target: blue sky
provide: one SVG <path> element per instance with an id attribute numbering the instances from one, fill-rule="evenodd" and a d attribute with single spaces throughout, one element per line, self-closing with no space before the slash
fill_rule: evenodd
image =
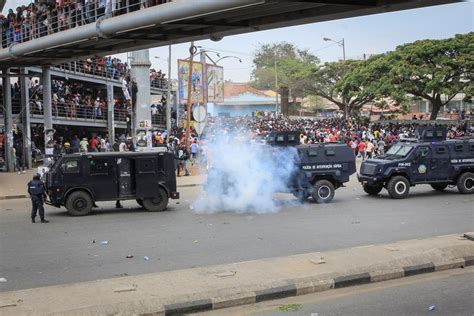
<path id="1" fill-rule="evenodd" d="M 436 39 L 447 38 L 459 33 L 467 33 L 473 31 L 474 7 L 473 1 L 453 4 L 353 18 L 291 27 L 274 30 L 238 35 L 225 38 L 221 42 L 203 41 L 195 43 L 211 49 L 220 51 L 222 55 L 235 55 L 242 59 L 242 63 L 230 58 L 220 62 L 224 67 L 225 79 L 237 82 L 244 82 L 249 80 L 252 67 L 253 54 L 260 43 L 268 43 L 282 41 L 290 42 L 301 48 L 306 48 L 315 54 L 323 61 L 334 61 L 342 58 L 342 48 L 336 44 L 323 41 L 323 37 L 328 37 L 335 40 L 345 39 L 347 58 L 361 57 L 364 53 L 368 54 L 381 53 L 395 49 L 398 45 L 422 39 Z M 150 54 L 152 63 L 159 69 L 167 70 L 167 61 L 168 47 L 151 49 Z M 172 54 L 172 77 L 176 77 L 176 58 L 188 58 L 188 44 L 173 45 Z M 153 57 L 160 56 L 159 60 Z M 216 56 L 210 53 L 211 57 Z"/>
<path id="2" fill-rule="evenodd" d="M 360 57 L 364 54 L 380 53 L 395 49 L 397 45 L 423 39 L 438 39 L 451 37 L 456 34 L 472 32 L 474 16 L 474 1 L 403 11 L 318 23 L 239 35 L 225 38 L 221 42 L 201 41 L 195 43 L 210 49 L 219 51 L 223 55 L 235 55 L 242 59 L 242 63 L 230 58 L 219 63 L 224 66 L 225 79 L 237 82 L 244 82 L 249 80 L 252 66 L 252 55 L 260 43 L 267 43 L 285 41 L 292 43 L 299 47 L 308 49 L 315 54 L 323 61 L 333 61 L 342 58 L 342 49 L 338 45 L 323 41 L 323 37 L 328 37 L 336 40 L 345 39 L 347 58 L 352 58 Z M 167 70 L 168 47 L 150 49 L 150 58 L 154 68 Z M 176 58 L 186 58 L 189 44 L 173 45 L 172 54 L 172 78 L 176 78 Z M 30 2 L 18 0 L 7 0 L 6 8 Z M 120 58 L 126 59 L 125 55 L 121 53 Z M 211 57 L 216 56 L 210 53 Z"/>

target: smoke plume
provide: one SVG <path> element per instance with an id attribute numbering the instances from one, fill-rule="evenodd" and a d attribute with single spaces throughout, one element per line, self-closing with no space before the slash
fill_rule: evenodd
<path id="1" fill-rule="evenodd" d="M 203 193 L 193 206 L 194 211 L 198 213 L 211 213 L 227 211 L 241 213 L 249 212 L 258 214 L 267 213 L 273 213 L 279 211 L 274 199 L 274 193 L 287 191 L 287 184 L 296 167 L 294 162 L 298 154 L 294 147 L 280 147 L 276 148 L 265 144 L 255 143 L 236 137 L 223 137 L 207 144 L 208 170 L 208 178 L 203 187 Z"/>

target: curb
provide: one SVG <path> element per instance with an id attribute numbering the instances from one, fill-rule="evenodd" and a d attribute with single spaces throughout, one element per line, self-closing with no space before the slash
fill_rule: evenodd
<path id="1" fill-rule="evenodd" d="M 165 305 L 158 314 L 167 316 L 170 315 L 179 315 L 190 313 L 202 312 L 243 305 L 257 303 L 265 301 L 284 298 L 329 290 L 378 282 L 395 279 L 444 270 L 474 266 L 474 256 L 462 258 L 454 262 L 447 263 L 445 262 L 435 263 L 431 262 L 424 264 L 404 267 L 400 269 L 382 272 L 371 272 L 345 275 L 326 280 L 317 280 L 305 279 L 290 281 L 288 285 L 274 287 L 238 295 L 233 294 L 225 297 L 187 301 L 183 301 L 175 304 Z"/>

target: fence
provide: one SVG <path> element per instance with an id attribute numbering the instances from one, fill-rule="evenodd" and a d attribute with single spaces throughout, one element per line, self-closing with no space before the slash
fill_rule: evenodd
<path id="1" fill-rule="evenodd" d="M 7 47 L 13 43 L 21 43 L 38 38 L 91 23 L 93 23 L 102 16 L 111 17 L 128 13 L 156 5 L 172 2 L 172 0 L 123 0 L 119 1 L 107 1 L 107 5 L 102 1 L 89 1 L 85 4 L 81 1 L 76 1 L 61 5 L 49 6 L 45 3 L 32 3 L 26 8 L 22 18 L 17 18 L 16 12 L 12 23 L 4 26 L 0 33 L 2 35 L 1 42 L 3 48 Z M 35 10 L 31 10 L 34 5 Z"/>

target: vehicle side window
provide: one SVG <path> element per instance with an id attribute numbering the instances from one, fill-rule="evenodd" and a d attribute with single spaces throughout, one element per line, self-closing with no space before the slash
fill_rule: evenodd
<path id="1" fill-rule="evenodd" d="M 90 174 L 93 175 L 108 175 L 108 160 L 106 159 L 91 159 L 89 164 L 90 166 Z"/>
<path id="2" fill-rule="evenodd" d="M 288 135 L 288 141 L 290 142 L 294 142 L 295 140 L 295 135 Z"/>
<path id="3" fill-rule="evenodd" d="M 473 151 L 474 151 L 474 144 L 471 144 L 470 146 L 470 150 Z"/>
<path id="4" fill-rule="evenodd" d="M 63 173 L 68 174 L 76 174 L 80 173 L 79 163 L 78 160 L 69 160 L 61 164 L 61 169 Z"/>
<path id="5" fill-rule="evenodd" d="M 138 173 L 140 174 L 144 174 L 155 173 L 156 167 L 155 165 L 156 161 L 155 159 L 140 159 L 138 164 L 139 168 Z"/>
<path id="6" fill-rule="evenodd" d="M 454 149 L 456 151 L 463 151 L 464 147 L 464 145 L 462 144 L 455 144 Z"/>
<path id="7" fill-rule="evenodd" d="M 417 151 L 417 156 L 419 157 L 423 157 L 421 158 L 428 156 L 429 152 L 430 152 L 430 148 L 428 147 L 420 147 Z"/>
<path id="8" fill-rule="evenodd" d="M 276 141 L 279 142 L 284 142 L 284 136 L 283 135 L 279 135 L 276 137 Z"/>
<path id="9" fill-rule="evenodd" d="M 326 149 L 326 156 L 334 156 L 335 154 L 335 150 L 331 149 Z"/>
<path id="10" fill-rule="evenodd" d="M 308 149 L 307 154 L 309 157 L 314 157 L 318 155 L 318 151 L 316 150 L 309 150 Z"/>
<path id="11" fill-rule="evenodd" d="M 436 146 L 436 153 L 441 155 L 446 153 L 447 149 L 446 151 L 446 147 L 442 146 L 438 146 L 437 148 Z"/>

